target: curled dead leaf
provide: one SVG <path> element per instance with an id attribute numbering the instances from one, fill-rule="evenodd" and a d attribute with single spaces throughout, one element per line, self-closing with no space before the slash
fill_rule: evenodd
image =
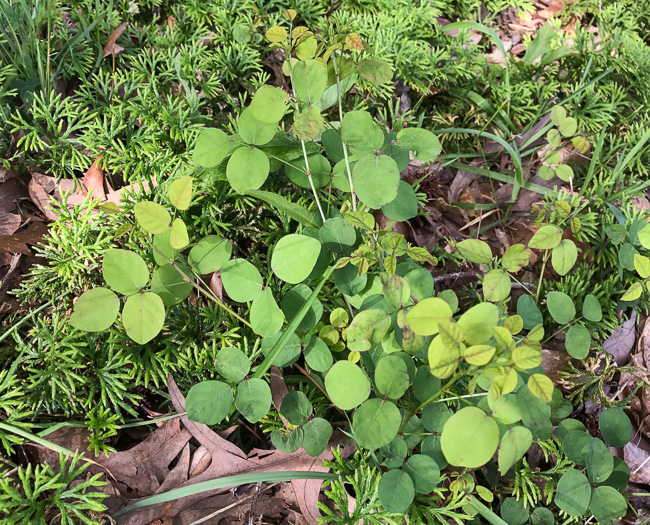
<path id="1" fill-rule="evenodd" d="M 103 50 L 103 58 L 104 58 L 110 55 L 116 56 L 123 51 L 124 48 L 116 44 L 116 42 L 129 24 L 126 22 L 122 24 L 110 34 L 109 38 Z"/>

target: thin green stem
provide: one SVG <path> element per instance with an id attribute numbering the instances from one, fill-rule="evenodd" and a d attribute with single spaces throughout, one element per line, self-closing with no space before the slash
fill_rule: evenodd
<path id="1" fill-rule="evenodd" d="M 14 331 L 32 318 L 46 308 L 53 304 L 53 302 L 57 302 L 70 292 L 64 292 L 56 297 L 53 301 L 49 301 L 38 308 L 32 311 L 18 322 L 9 328 L 4 334 L 0 335 L 0 343 L 5 339 Z"/>
<path id="2" fill-rule="evenodd" d="M 347 147 L 346 143 L 342 139 L 342 144 L 347 174 L 351 192 L 351 198 L 353 210 L 357 211 L 356 195 L 352 178 Z M 343 120 L 342 99 L 341 92 L 340 75 L 334 52 L 331 56 L 336 76 L 339 115 L 341 125 Z"/>
<path id="3" fill-rule="evenodd" d="M 543 262 L 538 283 L 535 299 L 535 303 L 539 306 L 539 299 L 541 291 L 541 287 L 546 265 L 550 255 L 549 250 L 545 250 L 543 258 Z"/>
<path id="4" fill-rule="evenodd" d="M 444 385 L 433 395 L 420 405 L 414 410 L 409 412 L 402 425 L 400 428 L 398 433 L 402 433 L 405 427 L 411 418 L 418 412 L 422 410 L 426 406 L 436 400 L 436 398 L 446 391 L 459 379 L 466 374 L 460 373 L 455 376 Z"/>

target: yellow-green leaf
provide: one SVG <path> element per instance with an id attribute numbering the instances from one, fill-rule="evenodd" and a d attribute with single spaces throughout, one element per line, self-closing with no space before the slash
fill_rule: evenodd
<path id="1" fill-rule="evenodd" d="M 550 403 L 552 399 L 554 386 L 550 378 L 543 374 L 534 374 L 529 377 L 527 385 L 529 390 L 537 397 L 545 402 Z"/>

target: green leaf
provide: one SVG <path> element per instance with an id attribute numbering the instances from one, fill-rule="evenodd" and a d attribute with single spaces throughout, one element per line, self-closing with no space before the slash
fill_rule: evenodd
<path id="1" fill-rule="evenodd" d="M 639 254 L 634 254 L 634 266 L 638 274 L 641 278 L 646 279 L 650 276 L 650 258 L 646 257 Z"/>
<path id="2" fill-rule="evenodd" d="M 562 445 L 567 458 L 576 463 L 582 465 L 586 463 L 583 451 L 593 438 L 583 430 L 574 430 L 567 433 L 562 442 Z"/>
<path id="3" fill-rule="evenodd" d="M 517 303 L 517 313 L 523 320 L 523 329 L 529 330 L 542 323 L 543 321 L 543 315 L 535 303 L 535 301 L 529 294 L 524 294 L 519 299 Z"/>
<path id="4" fill-rule="evenodd" d="M 516 244 L 509 247 L 504 254 L 502 258 L 501 263 L 508 272 L 515 273 L 519 272 L 524 267 L 528 265 L 532 254 L 531 250 L 522 244 Z"/>
<path id="5" fill-rule="evenodd" d="M 334 364 L 325 377 L 325 387 L 328 394 L 333 403 L 342 410 L 350 410 L 356 407 L 365 401 L 368 397 L 370 393 L 370 383 L 361 368 L 349 361 L 339 361 Z"/>
<path id="6" fill-rule="evenodd" d="M 440 469 L 436 462 L 429 456 L 422 454 L 413 454 L 407 461 L 403 468 L 406 473 L 410 476 L 414 484 L 415 491 L 422 494 L 429 494 L 435 489 L 440 479 Z"/>
<path id="7" fill-rule="evenodd" d="M 330 183 L 331 166 L 328 160 L 324 156 L 317 153 L 308 154 L 308 162 L 313 184 L 315 188 L 320 188 Z M 312 189 L 306 173 L 304 157 L 292 161 L 292 165 L 285 166 L 285 172 L 291 181 L 303 188 L 308 189 Z"/>
<path id="8" fill-rule="evenodd" d="M 134 209 L 135 217 L 140 226 L 149 233 L 154 234 L 160 234 L 169 228 L 171 221 L 171 217 L 168 211 L 164 207 L 154 202 L 144 201 L 135 204 Z"/>
<path id="9" fill-rule="evenodd" d="M 577 131 L 577 120 L 572 117 L 568 117 L 559 122 L 558 128 L 561 134 L 565 137 L 570 137 L 574 135 Z"/>
<path id="10" fill-rule="evenodd" d="M 582 473 L 574 469 L 570 469 L 562 475 L 557 485 L 557 490 L 554 501 L 559 508 L 571 516 L 578 517 L 583 516 L 589 507 L 591 496 L 591 488 L 587 479 Z"/>
<path id="11" fill-rule="evenodd" d="M 399 399 L 405 393 L 409 386 L 409 377 L 406 364 L 402 358 L 397 355 L 393 354 L 384 357 L 380 359 L 376 366 L 374 379 L 377 391 L 384 396 L 393 399 Z"/>
<path id="12" fill-rule="evenodd" d="M 473 345 L 482 344 L 489 340 L 493 335 L 493 328 L 497 325 L 499 317 L 499 310 L 494 304 L 488 303 L 481 303 L 469 309 L 462 315 L 458 321 L 458 325 L 464 330 L 466 340 L 468 344 Z"/>
<path id="13" fill-rule="evenodd" d="M 583 447 L 582 453 L 584 457 L 589 480 L 593 483 L 600 483 L 609 478 L 614 468 L 614 459 L 612 454 L 601 440 L 597 438 L 592 438 L 590 442 Z"/>
<path id="14" fill-rule="evenodd" d="M 284 434 L 283 430 L 277 429 L 273 430 L 270 436 L 272 444 L 281 452 L 287 454 L 297 451 L 303 443 L 304 435 L 302 428 L 297 428 L 288 434 Z"/>
<path id="15" fill-rule="evenodd" d="M 441 153 L 442 147 L 437 137 L 431 131 L 421 128 L 404 128 L 397 135 L 398 143 L 399 147 L 405 150 L 412 152 L 417 160 L 422 161 L 431 161 Z"/>
<path id="16" fill-rule="evenodd" d="M 378 494 L 381 503 L 387 512 L 403 514 L 407 511 L 414 499 L 415 495 L 414 483 L 408 473 L 401 470 L 393 469 L 383 474 L 377 486 Z"/>
<path id="17" fill-rule="evenodd" d="M 410 287 L 406 279 L 396 274 L 387 278 L 384 283 L 382 289 L 382 293 L 387 303 L 391 308 L 398 309 L 404 308 L 411 303 Z"/>
<path id="18" fill-rule="evenodd" d="M 406 318 L 409 328 L 415 333 L 419 335 L 435 335 L 438 331 L 438 323 L 442 320 L 447 320 L 451 318 L 452 314 L 451 308 L 443 299 L 430 297 L 419 302 L 408 311 Z"/>
<path id="19" fill-rule="evenodd" d="M 172 249 L 170 242 L 171 228 L 167 228 L 162 234 L 154 235 L 153 238 L 153 244 L 155 248 L 153 251 L 154 261 L 161 266 L 175 260 L 179 250 Z"/>
<path id="20" fill-rule="evenodd" d="M 528 380 L 527 385 L 530 392 L 543 401 L 550 403 L 553 396 L 553 384 L 550 378 L 543 374 L 532 374 Z"/>
<path id="21" fill-rule="evenodd" d="M 536 439 L 544 440 L 549 439 L 552 433 L 552 425 L 550 419 L 551 412 L 549 404 L 546 403 L 532 394 L 527 387 L 520 387 L 516 394 L 517 400 L 522 416 L 522 422 L 526 427 L 530 429 Z"/>
<path id="22" fill-rule="evenodd" d="M 308 422 L 309 418 L 313 412 L 313 408 L 311 403 L 305 394 L 299 391 L 291 391 L 283 398 L 280 410 L 282 415 L 293 425 L 303 425 Z"/>
<path id="23" fill-rule="evenodd" d="M 360 158 L 356 163 L 352 171 L 352 176 L 355 189 L 361 202 L 373 209 L 378 209 L 391 202 L 397 197 L 400 179 L 399 170 L 396 163 L 391 157 L 384 155 L 376 156 L 373 152 Z"/>
<path id="24" fill-rule="evenodd" d="M 347 330 L 347 344 L 349 349 L 353 351 L 361 352 L 369 350 L 374 346 L 379 345 L 390 328 L 391 324 L 391 317 L 386 311 L 378 309 L 369 309 L 360 312 L 355 316 Z"/>
<path id="25" fill-rule="evenodd" d="M 166 264 L 157 268 L 152 277 L 150 287 L 150 291 L 159 295 L 165 305 L 171 305 L 176 304 L 187 298 L 190 294 L 193 288 L 192 284 L 186 281 L 178 270 L 170 264 Z M 183 265 L 179 265 L 186 275 L 190 275 L 189 269 Z"/>
<path id="26" fill-rule="evenodd" d="M 441 381 L 432 375 L 429 366 L 425 364 L 418 368 L 413 383 L 413 392 L 416 398 L 421 402 L 425 402 L 439 391 L 441 387 Z"/>
<path id="27" fill-rule="evenodd" d="M 285 214 L 289 217 L 295 220 L 304 226 L 313 226 L 314 224 L 313 213 L 309 212 L 306 208 L 296 203 L 291 202 L 285 197 L 276 193 L 259 190 L 247 190 L 246 194 L 253 196 L 266 202 L 274 207 L 281 212 Z"/>
<path id="28" fill-rule="evenodd" d="M 236 407 L 245 418 L 251 423 L 255 423 L 264 417 L 268 412 L 271 406 L 271 392 L 269 386 L 264 380 L 256 378 L 242 381 L 238 384 L 235 399 L 235 403 Z"/>
<path id="29" fill-rule="evenodd" d="M 650 223 L 641 229 L 638 233 L 638 240 L 641 245 L 646 249 L 650 249 Z"/>
<path id="30" fill-rule="evenodd" d="M 353 418 L 352 427 L 356 441 L 360 447 L 370 450 L 374 450 L 382 447 L 390 443 L 397 434 L 401 423 L 402 418 L 399 410 L 395 404 L 390 401 L 386 401 L 381 399 L 373 398 L 363 403 L 356 411 Z"/>
<path id="31" fill-rule="evenodd" d="M 191 421 L 208 425 L 214 425 L 218 424 L 228 416 L 232 407 L 234 397 L 232 388 L 221 381 L 207 380 L 194 385 L 190 390 L 186 398 L 186 403 L 187 417 Z"/>
<path id="32" fill-rule="evenodd" d="M 282 237 L 275 247 L 271 259 L 271 267 L 278 278 L 286 282 L 293 284 L 299 283 L 308 277 L 315 265 L 320 252 L 320 242 L 316 239 L 305 235 L 295 234 L 290 234 Z"/>
<path id="33" fill-rule="evenodd" d="M 215 167 L 223 161 L 229 153 L 233 142 L 232 138 L 221 130 L 214 128 L 204 128 L 200 133 L 197 139 L 193 152 L 193 161 L 196 165 L 207 168 Z"/>
<path id="34" fill-rule="evenodd" d="M 154 293 L 147 292 L 134 294 L 127 299 L 122 311 L 122 321 L 128 336 L 133 340 L 139 344 L 145 344 L 154 338 L 162 329 L 165 317 L 165 310 L 163 302 L 160 296 Z"/>
<path id="35" fill-rule="evenodd" d="M 490 460 L 496 451 L 499 441 L 499 431 L 497 423 L 478 407 L 465 407 L 458 411 L 446 422 L 442 432 L 441 440 L 442 450 L 449 464 L 460 467 L 475 468 L 482 466 Z"/>
<path id="36" fill-rule="evenodd" d="M 172 248 L 176 250 L 180 250 L 189 244 L 189 239 L 186 226 L 184 222 L 181 218 L 175 218 L 171 226 L 169 242 Z"/>
<path id="37" fill-rule="evenodd" d="M 232 250 L 232 243 L 224 238 L 214 235 L 208 235 L 199 241 L 196 245 L 192 247 L 188 256 L 188 262 L 197 273 L 201 275 L 209 274 L 222 268 L 223 266 L 230 258 Z"/>
<path id="38" fill-rule="evenodd" d="M 574 172 L 572 168 L 568 165 L 564 164 L 560 164 L 555 167 L 555 175 L 563 181 L 568 182 L 574 177 Z"/>
<path id="39" fill-rule="evenodd" d="M 543 507 L 538 507 L 533 510 L 530 519 L 531 525 L 555 525 L 555 520 L 553 512 L 547 508 Z"/>
<path id="40" fill-rule="evenodd" d="M 576 312 L 574 304 L 571 298 L 563 292 L 552 291 L 547 294 L 547 307 L 552 318 L 559 324 L 563 325 L 569 323 L 575 316 Z"/>
<path id="41" fill-rule="evenodd" d="M 304 353 L 305 360 L 309 367 L 318 372 L 326 372 L 332 365 L 333 361 L 333 357 L 331 352 L 327 345 L 318 337 L 311 335 L 306 338 L 304 342 L 303 355 Z"/>
<path id="42" fill-rule="evenodd" d="M 341 217 L 335 217 L 325 221 L 319 231 L 321 244 L 326 248 L 336 253 L 348 254 L 356 242 L 356 233 L 354 228 L 346 220 Z"/>
<path id="43" fill-rule="evenodd" d="M 241 138 L 246 144 L 257 146 L 261 146 L 270 142 L 276 134 L 278 128 L 277 124 L 266 124 L 260 121 L 255 118 L 251 109 L 247 108 L 242 111 L 237 121 L 238 125 L 238 131 Z"/>
<path id="44" fill-rule="evenodd" d="M 286 291 L 286 287 L 283 293 L 284 295 L 281 302 L 281 308 L 288 321 L 291 322 L 311 296 L 312 291 L 306 284 L 299 284 Z M 299 332 L 305 333 L 315 327 L 322 317 L 323 311 L 323 306 L 319 300 L 315 299 L 312 303 L 310 308 L 295 330 Z"/>
<path id="45" fill-rule="evenodd" d="M 248 108 L 255 119 L 264 124 L 277 124 L 282 118 L 286 110 L 285 102 L 288 100 L 288 94 L 278 88 L 268 85 L 263 85 L 256 91 Z"/>
<path id="46" fill-rule="evenodd" d="M 621 297 L 621 301 L 636 301 L 642 295 L 643 291 L 643 284 L 639 282 L 634 282 L 628 289 Z"/>
<path id="47" fill-rule="evenodd" d="M 223 286 L 226 292 L 231 299 L 238 302 L 247 302 L 252 300 L 261 292 L 263 281 L 261 276 L 253 264 L 243 259 L 232 259 L 224 264 L 221 270 L 221 278 Z"/>
<path id="48" fill-rule="evenodd" d="M 262 292 L 253 299 L 250 312 L 250 321 L 254 332 L 264 337 L 274 336 L 281 329 L 285 319 L 283 314 L 274 298 L 270 288 L 265 288 Z"/>
<path id="49" fill-rule="evenodd" d="M 292 75 L 292 85 L 299 100 L 311 104 L 319 100 L 327 88 L 327 69 L 319 60 L 309 60 L 300 62 L 293 68 Z"/>
<path id="50" fill-rule="evenodd" d="M 563 107 L 558 105 L 553 107 L 550 115 L 552 123 L 556 126 L 559 126 L 561 122 L 563 122 L 567 117 L 566 111 Z"/>
<path id="51" fill-rule="evenodd" d="M 551 259 L 553 267 L 558 274 L 562 276 L 566 275 L 573 267 L 577 259 L 577 248 L 574 242 L 569 239 L 563 239 L 556 247 L 552 249 L 552 257 Z"/>
<path id="52" fill-rule="evenodd" d="M 249 359 L 240 349 L 233 347 L 223 347 L 217 354 L 215 361 L 215 367 L 217 372 L 228 381 L 232 383 L 236 383 L 242 380 L 250 372 L 250 363 Z"/>
<path id="53" fill-rule="evenodd" d="M 625 498 L 620 492 L 613 488 L 608 486 L 601 486 L 593 489 L 590 505 L 590 509 L 599 524 L 609 524 L 620 523 L 622 518 L 626 515 L 628 506 Z"/>
<path id="54" fill-rule="evenodd" d="M 317 137 L 323 129 L 325 125 L 325 121 L 319 108 L 315 106 L 310 106 L 295 114 L 292 128 L 297 137 L 301 140 L 305 141 Z"/>
<path id="55" fill-rule="evenodd" d="M 440 323 L 441 334 L 434 338 L 429 345 L 428 354 L 428 359 L 431 373 L 438 378 L 444 379 L 452 375 L 460 362 L 462 349 L 459 344 L 446 345 L 446 338 L 442 338 L 442 325 L 444 321 Z"/>
<path id="56" fill-rule="evenodd" d="M 515 426 L 506 431 L 502 438 L 498 456 L 499 473 L 503 476 L 521 459 L 528 450 L 532 444 L 533 437 L 531 432 L 527 428 L 520 426 Z"/>
<path id="57" fill-rule="evenodd" d="M 119 312 L 120 302 L 116 294 L 107 288 L 97 287 L 83 293 L 74 305 L 74 310 L 70 318 L 70 324 L 74 327 L 81 330 L 89 332 L 98 332 L 106 330 L 113 324 L 116 319 Z"/>
<path id="58" fill-rule="evenodd" d="M 603 411 L 599 417 L 599 427 L 605 443 L 613 447 L 620 447 L 624 446 L 632 439 L 633 433 L 633 427 L 628 417 L 622 409 L 618 407 L 610 407 Z"/>
<path id="59" fill-rule="evenodd" d="M 326 449 L 330 438 L 333 432 L 333 429 L 331 425 L 327 420 L 320 418 L 315 418 L 303 426 L 304 437 L 302 445 L 306 453 L 313 457 L 317 457 Z"/>
<path id="60" fill-rule="evenodd" d="M 232 187 L 237 193 L 244 194 L 250 190 L 256 190 L 260 188 L 268 178 L 270 167 L 268 158 L 264 152 L 256 148 L 244 146 L 236 150 L 231 156 L 228 162 L 226 170 L 226 175 L 229 182 Z"/>
<path id="61" fill-rule="evenodd" d="M 576 359 L 585 359 L 589 353 L 591 342 L 591 336 L 588 329 L 581 325 L 573 325 L 567 332 L 565 342 L 565 348 L 570 356 Z"/>
<path id="62" fill-rule="evenodd" d="M 287 30 L 279 26 L 272 26 L 266 31 L 265 35 L 268 40 L 273 43 L 277 43 L 282 42 L 287 38 Z"/>
<path id="63" fill-rule="evenodd" d="M 133 295 L 143 288 L 149 280 L 149 273 L 146 264 L 142 258 L 134 252 L 127 250 L 111 248 L 105 252 L 102 264 L 102 274 L 107 284 L 117 292 L 124 295 Z"/>
<path id="64" fill-rule="evenodd" d="M 382 206 L 382 212 L 388 219 L 400 222 L 404 222 L 417 216 L 418 206 L 417 196 L 412 186 L 404 180 L 400 180 L 399 183 L 397 196 L 394 200 Z"/>
<path id="65" fill-rule="evenodd" d="M 352 155 L 361 156 L 371 154 L 381 149 L 383 144 L 383 134 L 381 130 L 374 125 L 371 114 L 366 111 L 348 111 L 344 116 L 341 125 L 341 138 L 350 148 Z"/>
<path id="66" fill-rule="evenodd" d="M 501 506 L 501 510 L 500 512 L 503 519 L 509 525 L 523 525 L 527 523 L 529 518 L 529 513 L 525 506 L 523 499 L 517 499 L 513 497 L 509 497 L 504 500 Z"/>
<path id="67" fill-rule="evenodd" d="M 483 241 L 475 239 L 466 239 L 457 244 L 456 246 L 462 256 L 470 262 L 481 264 L 487 264 L 491 262 L 492 258 L 492 252 L 488 244 Z"/>
<path id="68" fill-rule="evenodd" d="M 373 57 L 368 57 L 359 61 L 357 65 L 357 73 L 363 78 L 374 83 L 386 83 L 391 81 L 393 77 L 393 72 L 389 64 L 383 60 Z"/>
<path id="69" fill-rule="evenodd" d="M 509 275 L 501 269 L 494 269 L 487 273 L 483 281 L 483 291 L 486 300 L 496 303 L 500 302 L 506 299 L 510 294 L 512 284 Z"/>
<path id="70" fill-rule="evenodd" d="M 168 188 L 168 197 L 172 205 L 179 210 L 187 210 L 191 202 L 192 194 L 193 178 L 189 176 L 185 176 L 173 181 Z"/>
<path id="71" fill-rule="evenodd" d="M 602 309 L 599 300 L 595 296 L 591 294 L 586 294 L 583 304 L 582 309 L 583 314 L 586 319 L 593 322 L 600 322 L 602 319 Z"/>
<path id="72" fill-rule="evenodd" d="M 562 239 L 562 230 L 558 227 L 554 225 L 547 225 L 540 227 L 530 240 L 528 244 L 529 248 L 547 250 L 552 249 L 560 243 Z"/>
<path id="73" fill-rule="evenodd" d="M 542 356 L 541 348 L 525 344 L 519 346 L 512 351 L 510 360 L 517 368 L 526 370 L 535 368 L 541 364 Z"/>
<path id="74" fill-rule="evenodd" d="M 494 399 L 490 396 L 487 396 L 488 405 L 491 411 L 492 417 L 499 423 L 506 425 L 511 425 L 521 420 L 522 416 L 522 413 L 519 407 L 516 396 L 513 394 L 506 394 Z"/>

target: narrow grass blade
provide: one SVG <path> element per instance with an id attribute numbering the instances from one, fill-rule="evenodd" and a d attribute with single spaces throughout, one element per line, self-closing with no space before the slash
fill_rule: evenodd
<path id="1" fill-rule="evenodd" d="M 464 164 L 460 162 L 453 162 L 448 164 L 449 166 L 474 173 L 506 183 L 513 184 L 518 183 L 514 176 L 505 174 L 474 166 Z M 521 185 L 522 188 L 544 195 L 552 191 L 552 190 L 536 184 L 524 181 Z"/>
<path id="2" fill-rule="evenodd" d="M 495 525 L 508 525 L 507 523 L 486 506 L 482 503 L 475 497 L 470 495 L 468 498 L 469 503 L 474 506 L 481 516 L 487 520 L 490 524 Z"/>
<path id="3" fill-rule="evenodd" d="M 336 480 L 340 478 L 336 474 L 306 471 L 286 471 L 284 472 L 275 472 L 246 474 L 230 476 L 202 482 L 185 487 L 173 490 L 139 501 L 120 510 L 113 514 L 113 518 L 135 509 L 160 503 L 167 502 L 208 491 L 251 483 L 288 481 L 300 479 Z"/>

